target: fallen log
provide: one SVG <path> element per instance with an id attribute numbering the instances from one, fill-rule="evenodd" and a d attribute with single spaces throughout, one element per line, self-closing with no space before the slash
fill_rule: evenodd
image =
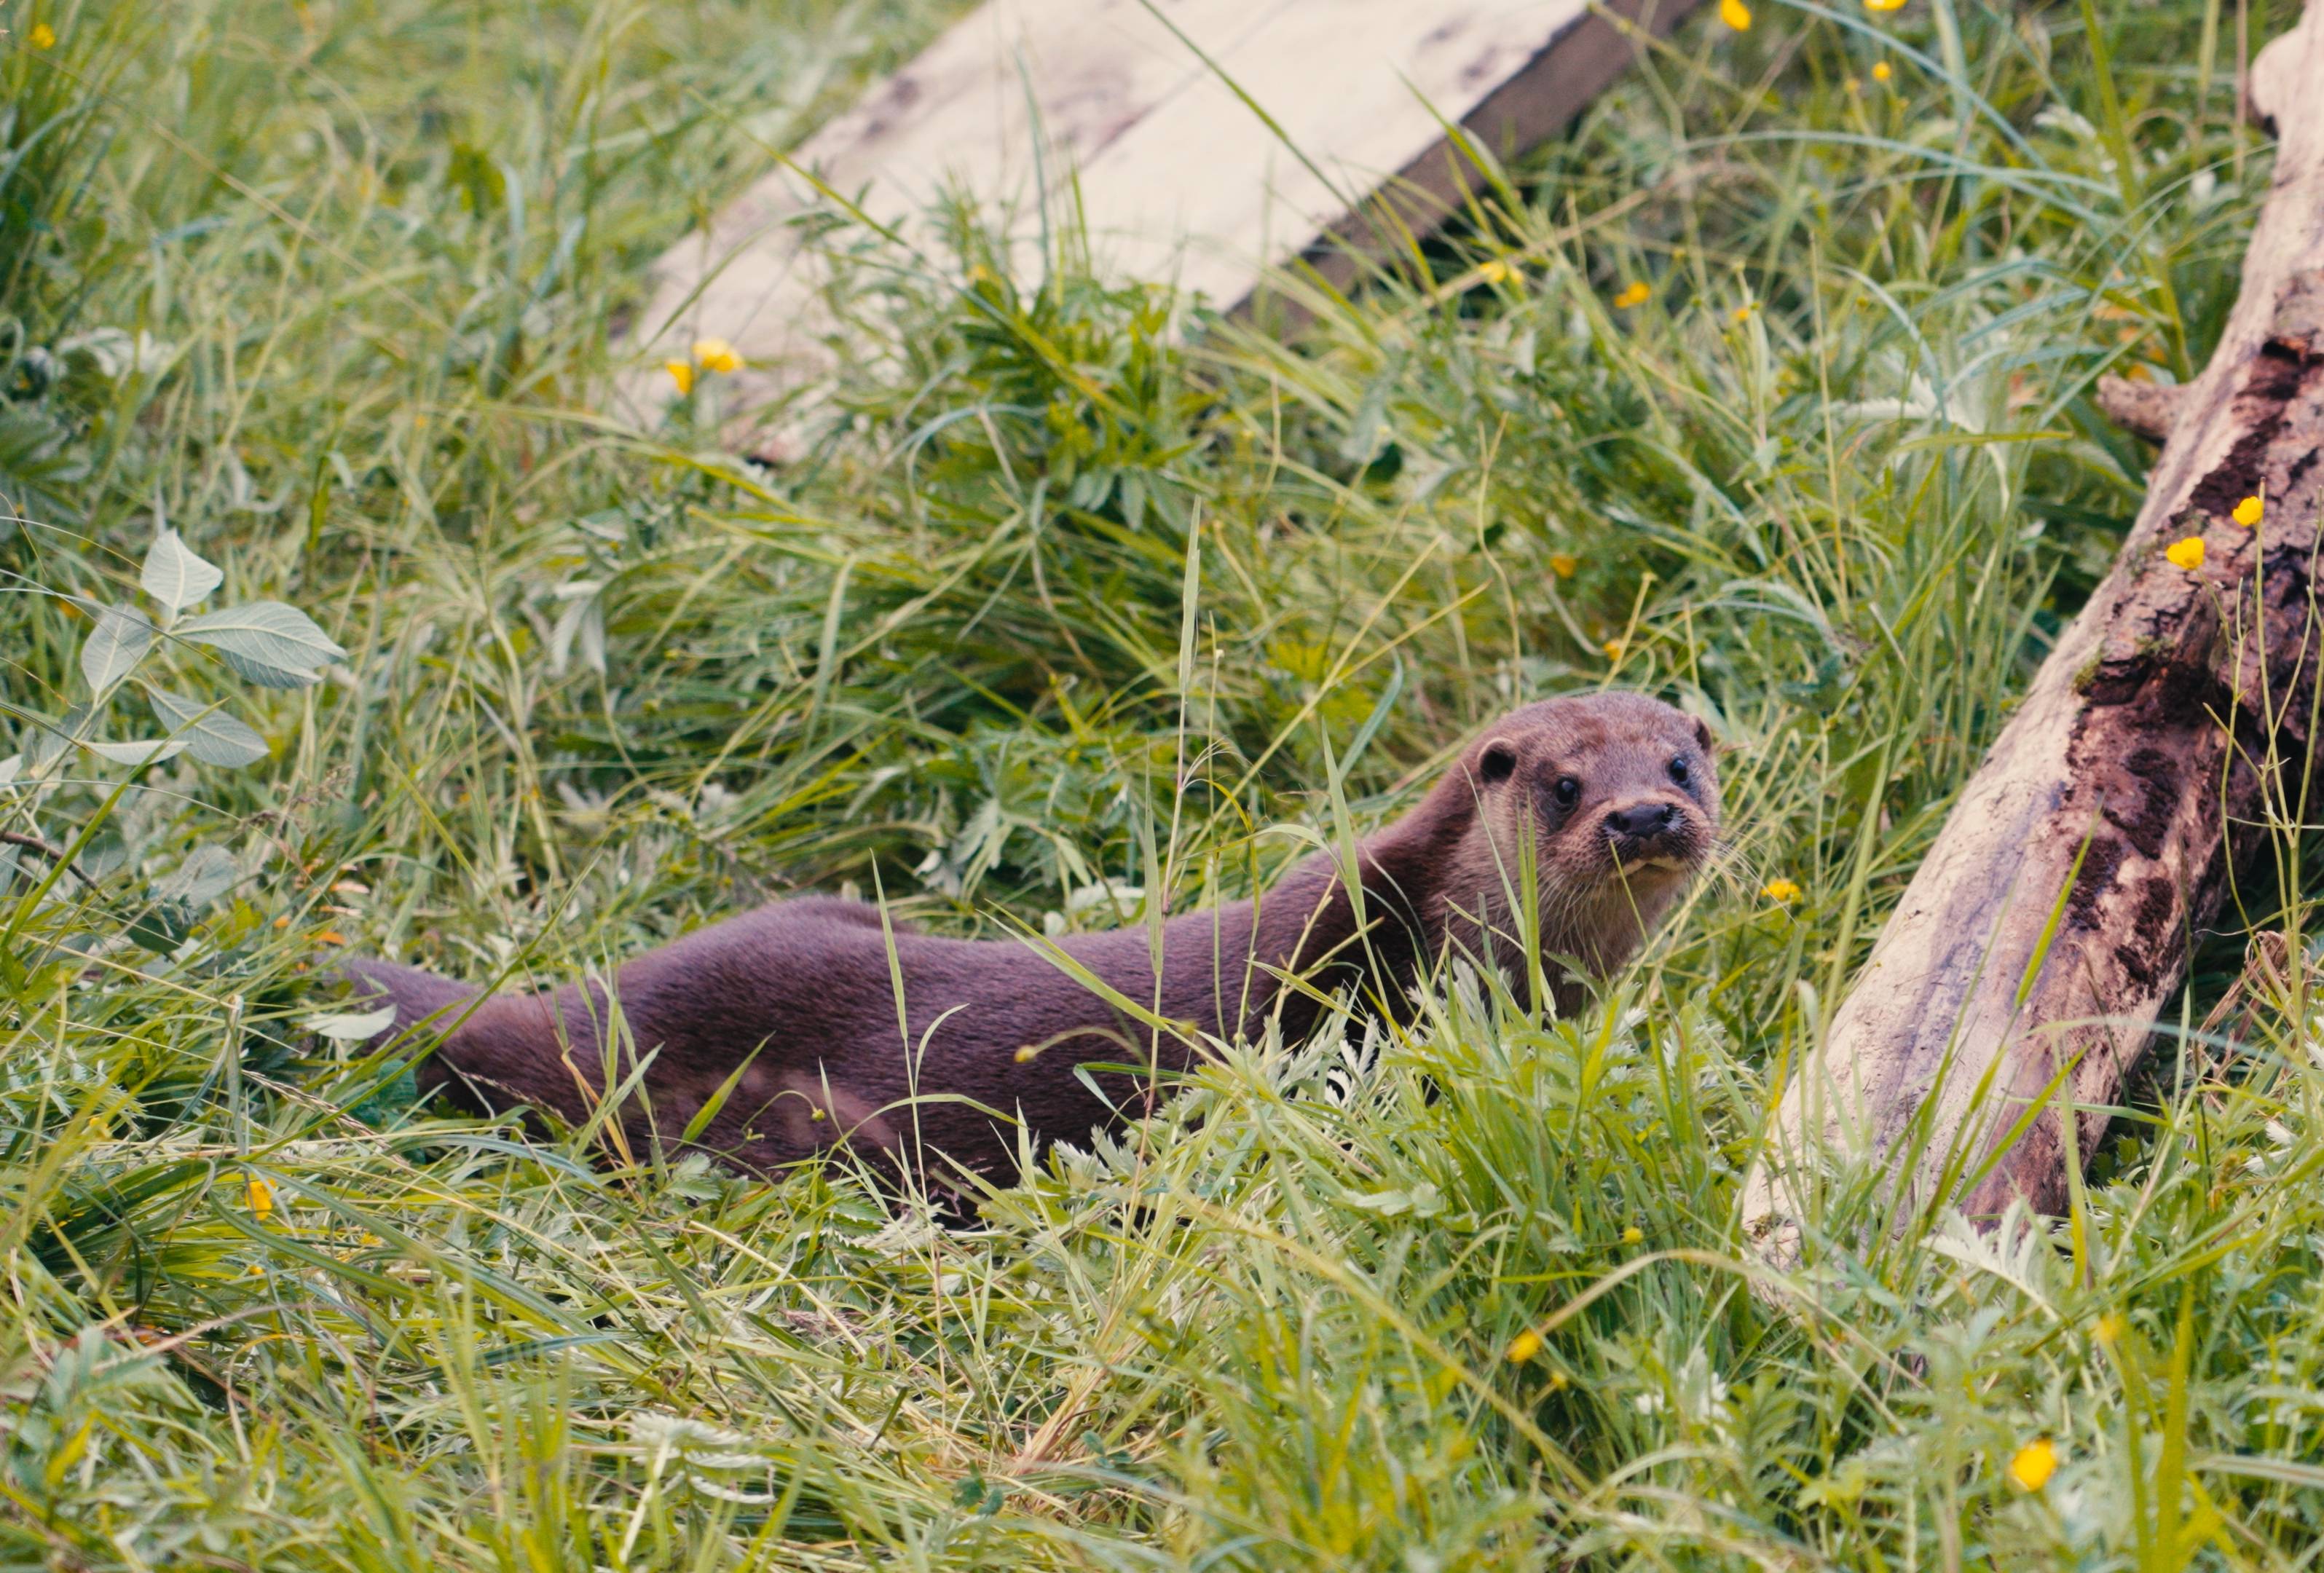
<path id="1" fill-rule="evenodd" d="M 2163 440 L 2141 511 L 2110 573 L 2044 663 L 1908 887 L 1851 990 L 1786 1089 L 1743 1197 L 1745 1236 L 1775 1261 L 1794 1260 L 1827 1177 L 1865 1160 L 1899 1218 L 1946 1202 L 1987 1219 L 2020 1197 L 2044 1211 L 2063 1208 L 2070 1171 L 2095 1150 L 2126 1075 L 2147 1047 L 2160 1008 L 2185 975 L 2190 937 L 2211 923 L 2279 823 L 2299 817 L 2317 742 L 2319 520 L 2324 496 L 2324 118 L 2299 106 L 2324 85 L 2324 0 L 2310 0 L 2302 22 L 2265 50 L 2252 71 L 2252 105 L 2280 139 L 2273 180 L 2246 255 L 2238 302 L 2201 377 L 2143 412 Z"/>
<path id="2" fill-rule="evenodd" d="M 2166 441 L 2187 389 L 2182 385 L 2143 382 L 2109 375 L 2100 377 L 2096 389 L 2096 402 L 2111 421 L 2137 436 L 2158 444 Z"/>

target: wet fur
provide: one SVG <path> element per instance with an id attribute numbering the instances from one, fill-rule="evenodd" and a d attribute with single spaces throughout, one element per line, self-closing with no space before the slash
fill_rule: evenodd
<path id="1" fill-rule="evenodd" d="M 1260 897 L 1167 919 L 1157 982 L 1145 925 L 1058 939 L 1056 950 L 1116 993 L 1188 1027 L 1184 1033 L 1149 1030 L 1029 941 L 964 941 L 891 929 L 905 1009 L 900 1026 L 886 930 L 877 908 L 825 896 L 779 902 L 699 930 L 619 969 L 617 1018 L 603 982 L 498 998 L 415 969 L 364 959 L 344 968 L 359 990 L 394 1003 L 397 1035 L 428 1022 L 446 1035 L 420 1072 L 422 1084 L 480 1108 L 538 1108 L 581 1122 L 602 1102 L 610 1062 L 616 1088 L 644 1062 L 641 1090 L 625 1099 L 613 1133 L 637 1157 L 677 1147 L 683 1131 L 731 1080 L 734 1085 L 690 1144 L 747 1170 L 772 1172 L 842 1140 L 891 1164 L 922 1150 L 995 1178 L 1015 1172 L 1020 1127 L 1034 1151 L 1148 1108 L 1151 1076 L 1079 1068 L 1101 1062 L 1182 1070 L 1205 1037 L 1258 1036 L 1275 1017 L 1287 1039 L 1305 1035 L 1330 994 L 1351 989 L 1378 1008 L 1403 1009 L 1415 980 L 1448 951 L 1519 972 L 1524 931 L 1512 899 L 1530 852 L 1536 873 L 1542 953 L 1601 977 L 1631 956 L 1714 849 L 1720 811 L 1707 736 L 1698 723 L 1644 695 L 1612 693 L 1554 700 L 1518 710 L 1475 741 L 1419 805 L 1357 849 L 1364 923 L 1331 856 L 1305 860 Z M 1554 964 L 1549 978 L 1563 1010 L 1580 1004 L 1582 982 Z M 1645 838 L 1609 828 L 1623 815 L 1671 822 Z M 1557 802 L 1557 782 L 1578 785 L 1572 806 Z M 1673 780 L 1672 760 L 1685 760 L 1689 781 Z"/>

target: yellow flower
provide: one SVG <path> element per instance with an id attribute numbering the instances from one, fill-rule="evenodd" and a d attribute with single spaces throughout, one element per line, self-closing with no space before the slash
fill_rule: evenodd
<path id="1" fill-rule="evenodd" d="M 1480 281 L 1488 284 L 1498 284 L 1508 282 L 1517 276 L 1517 270 L 1506 262 L 1493 258 L 1478 266 L 1478 275 Z"/>
<path id="2" fill-rule="evenodd" d="M 275 1210 L 275 1200 L 271 1188 L 263 1179 L 251 1174 L 246 1181 L 245 1202 L 251 1211 L 261 1219 L 268 1216 Z"/>
<path id="3" fill-rule="evenodd" d="M 1731 29 L 1738 32 L 1748 32 L 1752 24 L 1752 13 L 1743 0 L 1720 0 L 1719 14 L 1721 21 Z"/>
<path id="4" fill-rule="evenodd" d="M 1624 640 L 1616 639 L 1605 641 L 1602 647 L 1603 651 L 1609 660 L 1619 661 L 1625 649 Z"/>
<path id="5" fill-rule="evenodd" d="M 1894 75 L 1893 69 L 1886 60 L 1876 63 L 1872 69 L 1872 75 L 1875 80 L 1885 84 L 1891 80 Z"/>
<path id="6" fill-rule="evenodd" d="M 1748 320 L 1757 308 L 1757 301 L 1747 301 L 1731 312 L 1732 320 L 1738 324 Z"/>
<path id="7" fill-rule="evenodd" d="M 1901 9 L 1906 0 L 1865 0 L 1867 9 L 1877 13 L 1888 13 Z"/>
<path id="8" fill-rule="evenodd" d="M 2200 568 L 2205 561 L 2206 547 L 2203 538 L 2199 536 L 2190 536 L 2175 542 L 2166 547 L 2164 555 L 2169 562 L 2185 571 L 2192 572 Z"/>
<path id="9" fill-rule="evenodd" d="M 2012 1458 L 2006 1470 L 2009 1478 L 2021 1488 L 2028 1492 L 2035 1492 L 2042 1489 L 2055 1473 L 2059 1460 L 2057 1449 L 2050 1438 L 2036 1438 L 2019 1449 Z"/>
<path id="10" fill-rule="evenodd" d="M 1763 887 L 1761 894 L 1767 899 L 1779 903 L 1786 904 L 1798 900 L 1803 893 L 1802 887 L 1789 878 L 1779 878 L 1768 880 Z"/>
<path id="11" fill-rule="evenodd" d="M 1621 1236 L 1621 1243 L 1626 1246 L 1635 1246 L 1642 1243 L 1644 1237 L 1642 1229 L 1636 1225 L 1626 1227 Z"/>
<path id="12" fill-rule="evenodd" d="M 1651 297 L 1651 290 L 1644 281 L 1634 281 L 1615 297 L 1612 303 L 1617 308 L 1628 309 L 1645 303 Z"/>
<path id="13" fill-rule="evenodd" d="M 27 41 L 32 49 L 44 51 L 53 47 L 57 41 L 57 35 L 52 27 L 44 22 L 34 23 L 28 31 Z"/>
<path id="14" fill-rule="evenodd" d="M 684 397 L 691 392 L 695 379 L 695 370 L 690 362 L 670 358 L 664 363 L 664 368 L 673 382 L 679 396 Z"/>
<path id="15" fill-rule="evenodd" d="M 1564 1372 L 1557 1371 L 1551 1375 L 1547 1385 L 1550 1391 L 1560 1391 L 1569 1385 L 1569 1379 Z"/>
<path id="16" fill-rule="evenodd" d="M 1528 1329 L 1518 1334 L 1508 1346 L 1505 1357 L 1510 1364 L 1522 1364 L 1531 1360 L 1539 1351 L 1542 1346 L 1542 1339 L 1535 1331 Z"/>
<path id="17" fill-rule="evenodd" d="M 1569 554 L 1553 554 L 1548 560 L 1553 572 L 1560 578 L 1572 578 L 1578 570 L 1579 560 Z"/>
<path id="18" fill-rule="evenodd" d="M 706 337 L 695 342 L 692 351 L 694 360 L 702 370 L 715 373 L 731 373 L 742 370 L 745 363 L 744 359 L 730 342 L 719 338 Z"/>
<path id="19" fill-rule="evenodd" d="M 2264 501 L 2257 494 L 2246 497 L 2235 506 L 2231 515 L 2235 522 L 2246 528 L 2256 529 L 2264 517 Z"/>
<path id="20" fill-rule="evenodd" d="M 2102 1346 L 2112 1347 L 2126 1329 L 2126 1320 L 2120 1313 L 2109 1312 L 2098 1319 L 2092 1328 L 2092 1338 Z"/>

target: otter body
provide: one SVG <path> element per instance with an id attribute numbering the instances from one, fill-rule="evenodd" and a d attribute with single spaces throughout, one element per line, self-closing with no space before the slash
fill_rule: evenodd
<path id="1" fill-rule="evenodd" d="M 696 932 L 619 970 L 615 1086 L 651 1056 L 620 1122 L 633 1154 L 674 1146 L 708 1101 L 733 1081 L 719 1109 L 687 1143 L 749 1170 L 773 1171 L 843 1140 L 897 1162 L 923 1150 L 986 1175 L 1013 1173 L 1021 1128 L 1035 1151 L 1148 1108 L 1152 1078 L 1123 1072 L 1076 1072 L 1094 1062 L 1179 1071 L 1197 1056 L 1199 1036 L 1258 1036 L 1274 1017 L 1288 1039 L 1312 1028 L 1323 997 L 1351 985 L 1381 1008 L 1398 1009 L 1413 980 L 1447 952 L 1513 970 L 1524 956 L 1517 902 L 1530 842 L 1541 952 L 1601 976 L 1628 961 L 1712 851 L 1719 805 L 1707 735 L 1696 722 L 1642 695 L 1609 694 L 1551 700 L 1519 710 L 1480 737 L 1415 810 L 1359 846 L 1360 910 L 1333 857 L 1305 860 L 1260 897 L 1169 918 L 1163 925 L 1159 980 L 1146 925 L 1059 939 L 1056 950 L 1113 993 L 1185 1028 L 1154 1031 L 1032 943 L 947 939 L 883 925 L 876 907 L 827 897 L 781 901 Z M 606 1082 L 605 1035 L 617 1017 L 603 984 L 478 1000 L 470 988 L 391 962 L 357 961 L 346 975 L 396 1006 L 395 1035 L 429 1017 L 449 1029 L 421 1080 L 485 1108 L 534 1106 L 577 1121 L 591 1113 Z M 1581 983 L 1552 966 L 1562 1008 L 1579 1003 Z"/>

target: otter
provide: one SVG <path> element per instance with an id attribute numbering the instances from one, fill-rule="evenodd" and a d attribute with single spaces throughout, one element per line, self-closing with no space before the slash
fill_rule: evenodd
<path id="1" fill-rule="evenodd" d="M 497 998 L 418 969 L 364 959 L 342 969 L 361 991 L 386 998 L 397 1013 L 379 1045 L 427 1023 L 443 1035 L 420 1081 L 481 1110 L 531 1108 L 579 1122 L 603 1099 L 610 1057 L 616 1090 L 633 1081 L 615 1132 L 633 1156 L 694 1147 L 744 1170 L 772 1174 L 838 1143 L 927 1176 L 927 1154 L 989 1179 L 1014 1173 L 1022 1130 L 1035 1153 L 1151 1108 L 1156 1083 L 1196 1061 L 1205 1039 L 1306 1035 L 1337 990 L 1388 1013 L 1409 1010 L 1412 984 L 1448 954 L 1501 970 L 1522 990 L 1530 974 L 1525 913 L 1514 898 L 1531 872 L 1536 950 L 1559 1010 L 1579 1007 L 1586 976 L 1605 977 L 1630 958 L 1712 853 L 1720 804 L 1707 729 L 1669 705 L 1636 693 L 1604 692 L 1526 705 L 1480 734 L 1415 809 L 1357 845 L 1352 888 L 1341 858 L 1319 852 L 1298 863 L 1259 897 L 1170 917 L 1160 925 L 1160 978 L 1147 925 L 1033 942 L 941 938 L 888 922 L 878 907 L 826 896 L 786 899 L 704 928 L 621 967 L 613 981 Z M 616 1054 L 603 1052 L 618 1006 Z"/>

